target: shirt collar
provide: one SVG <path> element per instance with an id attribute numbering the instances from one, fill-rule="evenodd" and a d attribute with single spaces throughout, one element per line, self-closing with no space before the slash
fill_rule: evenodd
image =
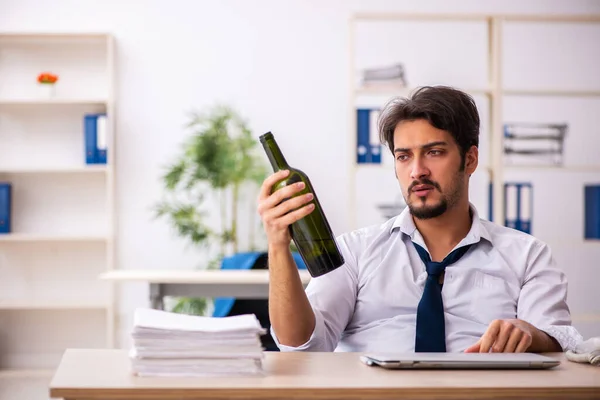
<path id="1" fill-rule="evenodd" d="M 417 229 L 408 207 L 405 207 L 401 214 L 396 217 L 389 232 L 391 233 L 396 229 L 409 236 L 411 240 L 423 245 L 424 241 L 420 233 Z M 465 238 L 456 246 L 458 247 L 479 242 L 482 238 L 491 243 L 491 236 L 489 232 L 481 222 L 476 207 L 470 202 L 470 209 L 472 213 L 472 223 L 471 228 Z"/>

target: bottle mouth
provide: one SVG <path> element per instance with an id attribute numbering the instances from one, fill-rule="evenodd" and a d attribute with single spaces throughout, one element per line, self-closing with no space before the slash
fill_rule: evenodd
<path id="1" fill-rule="evenodd" d="M 267 140 L 272 139 L 274 138 L 273 134 L 270 131 L 265 133 L 259 137 L 260 142 L 264 144 Z"/>

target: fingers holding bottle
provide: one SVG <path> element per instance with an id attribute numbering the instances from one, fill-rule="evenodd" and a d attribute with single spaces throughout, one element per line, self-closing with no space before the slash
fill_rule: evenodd
<path id="1" fill-rule="evenodd" d="M 263 222 L 269 243 L 272 245 L 278 245 L 289 246 L 291 239 L 288 228 L 292 224 L 309 214 L 313 211 L 315 206 L 311 203 L 314 198 L 313 193 L 302 193 L 306 188 L 303 182 L 292 183 L 272 192 L 273 186 L 289 175 L 289 171 L 278 171 L 265 179 L 261 188 L 258 201 L 258 212 Z"/>

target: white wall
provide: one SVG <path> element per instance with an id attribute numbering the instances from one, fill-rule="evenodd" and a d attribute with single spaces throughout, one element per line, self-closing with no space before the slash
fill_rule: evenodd
<path id="1" fill-rule="evenodd" d="M 348 19 L 352 12 L 360 10 L 475 13 L 482 12 L 515 13 L 600 13 L 600 2 L 591 0 L 565 1 L 478 0 L 448 1 L 440 0 L 420 1 L 264 0 L 256 1 L 112 0 L 55 0 L 50 3 L 42 0 L 0 0 L 0 31 L 107 31 L 115 34 L 118 47 L 117 165 L 118 249 L 117 259 L 119 268 L 193 268 L 200 262 L 199 255 L 173 234 L 164 222 L 151 220 L 150 206 L 159 199 L 161 191 L 160 176 L 162 166 L 174 157 L 184 136 L 185 113 L 192 108 L 200 108 L 218 101 L 227 102 L 237 107 L 249 120 L 256 136 L 268 130 L 273 131 L 284 148 L 289 162 L 302 168 L 311 177 L 336 233 L 340 233 L 350 228 L 346 218 L 349 134 Z M 146 304 L 146 288 L 138 284 L 126 286 L 121 292 L 121 336 L 126 339 L 133 306 Z"/>

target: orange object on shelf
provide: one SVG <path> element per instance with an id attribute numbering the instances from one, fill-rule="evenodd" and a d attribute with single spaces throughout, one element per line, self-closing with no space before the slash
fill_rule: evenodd
<path id="1" fill-rule="evenodd" d="M 58 75 L 50 73 L 51 72 L 45 72 L 40 74 L 39 74 L 37 79 L 38 83 L 47 84 L 52 84 L 56 83 L 58 79 Z"/>

